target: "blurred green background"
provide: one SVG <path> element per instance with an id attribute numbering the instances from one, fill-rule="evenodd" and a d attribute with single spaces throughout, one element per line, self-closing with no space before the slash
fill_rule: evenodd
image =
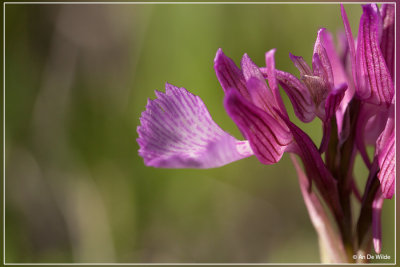
<path id="1" fill-rule="evenodd" d="M 6 4 L 5 8 L 6 186 L 6 248 L 5 252 L 6 262 L 246 262 L 319 262 L 318 243 L 301 196 L 295 171 L 287 154 L 279 163 L 272 166 L 261 165 L 254 156 L 218 169 L 206 170 L 170 170 L 145 167 L 138 153 L 136 128 L 148 97 L 154 98 L 154 89 L 163 90 L 165 82 L 184 87 L 203 99 L 214 119 L 222 128 L 241 139 L 241 135 L 222 107 L 223 93 L 213 71 L 213 59 L 219 47 L 238 63 L 245 52 L 260 66 L 264 65 L 264 53 L 276 47 L 276 68 L 298 74 L 288 57 L 289 52 L 302 56 L 310 63 L 317 30 L 324 26 L 334 33 L 342 29 L 339 5 L 272 4 L 250 5 L 27 5 Z M 394 201 L 386 200 L 383 212 L 383 252 L 394 257 Z M 313 123 L 299 125 L 319 144 L 321 136 L 320 123 L 316 119 Z M 346 5 L 347 10 L 355 35 L 361 11 L 360 5 Z M 360 187 L 364 184 L 367 173 L 358 159 L 356 170 Z M 290 109 L 291 118 L 298 123 Z M 286 107 L 290 106 L 285 95 Z"/>

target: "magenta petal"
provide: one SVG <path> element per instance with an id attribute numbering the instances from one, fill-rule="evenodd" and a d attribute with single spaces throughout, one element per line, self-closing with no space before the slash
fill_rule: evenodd
<path id="1" fill-rule="evenodd" d="M 325 105 L 325 112 L 323 120 L 323 135 L 319 151 L 322 153 L 327 149 L 330 137 L 331 129 L 331 120 L 337 111 L 339 107 L 347 89 L 347 84 L 341 84 L 341 85 L 330 92 L 326 100 Z"/>
<path id="2" fill-rule="evenodd" d="M 349 22 L 347 16 L 346 12 L 344 8 L 343 4 L 341 4 L 341 12 L 345 30 L 346 35 L 348 43 L 349 52 L 350 56 L 351 66 L 353 81 L 355 88 L 358 88 L 358 84 L 357 80 L 358 74 L 358 70 L 357 72 L 358 67 L 356 61 L 356 53 L 354 40 Z"/>
<path id="3" fill-rule="evenodd" d="M 330 32 L 325 29 L 321 29 L 319 33 L 321 40 L 320 40 L 325 50 L 330 62 L 332 70 L 334 83 L 334 86 L 337 87 L 341 84 L 345 83 L 348 84 L 348 81 L 346 73 L 344 67 L 338 54 L 336 51 L 332 36 Z M 349 88 L 350 90 L 350 85 Z"/>
<path id="4" fill-rule="evenodd" d="M 391 76 L 392 78 L 394 74 L 394 60 L 395 58 L 394 53 L 395 49 L 394 48 L 395 42 L 394 40 L 395 36 L 394 32 L 395 14 L 395 4 L 383 4 L 381 10 L 381 15 L 383 23 L 383 29 L 381 41 L 380 46 L 383 56 L 385 60 Z"/>
<path id="5" fill-rule="evenodd" d="M 381 183 L 381 189 L 385 198 L 391 199 L 394 193 L 395 179 L 395 145 L 394 133 L 388 141 L 390 141 L 385 145 L 387 146 L 383 152 L 379 157 L 379 164 L 381 169 L 378 174 L 378 177 Z"/>
<path id="6" fill-rule="evenodd" d="M 381 190 L 384 198 L 392 198 L 394 193 L 395 179 L 395 142 L 394 121 L 393 117 L 390 117 L 383 131 L 379 137 L 377 141 L 376 148 L 376 154 L 378 159 L 380 170 L 378 176 L 381 186 Z"/>
<path id="7" fill-rule="evenodd" d="M 330 61 L 332 68 L 333 75 L 334 79 L 334 86 L 338 87 L 342 84 L 348 84 L 348 89 L 347 89 L 339 107 L 336 113 L 336 117 L 338 128 L 338 133 L 340 134 L 342 130 L 344 113 L 350 101 L 353 97 L 354 93 L 354 88 L 348 80 L 344 67 L 341 60 L 336 52 L 332 36 L 327 30 L 321 31 L 322 42 Z"/>
<path id="8" fill-rule="evenodd" d="M 293 106 L 295 114 L 300 120 L 304 122 L 308 122 L 312 121 L 315 117 L 315 106 L 313 102 L 310 94 L 306 86 L 296 77 L 289 73 L 278 70 L 276 70 L 276 76 L 279 83 L 288 96 Z"/>
<path id="9" fill-rule="evenodd" d="M 267 74 L 269 85 L 274 95 L 279 95 L 279 91 L 275 73 L 275 61 L 274 57 L 276 50 L 277 49 L 272 49 L 265 54 L 266 66 Z"/>
<path id="10" fill-rule="evenodd" d="M 375 145 L 378 138 L 384 129 L 386 125 L 388 118 L 388 110 L 384 109 L 375 109 L 374 115 L 373 115 L 369 118 L 367 118 L 367 122 L 365 126 L 364 134 L 364 138 L 365 144 L 370 145 Z"/>
<path id="11" fill-rule="evenodd" d="M 381 225 L 381 212 L 384 198 L 379 190 L 376 195 L 372 204 L 372 232 L 374 249 L 377 254 L 381 253 L 382 242 Z"/>
<path id="12" fill-rule="evenodd" d="M 357 89 L 357 93 L 358 97 L 370 103 L 377 105 L 384 104 L 388 106 L 392 101 L 394 94 L 394 87 L 392 79 L 379 46 L 379 35 L 381 24 L 379 12 L 371 5 L 363 5 L 363 13 L 360 20 L 360 25 L 358 37 L 357 52 L 357 65 L 359 68 L 359 83 Z"/>
<path id="13" fill-rule="evenodd" d="M 316 75 L 312 76 L 306 75 L 302 77 L 303 82 L 304 82 L 309 90 L 316 108 L 316 115 L 321 118 L 325 112 L 324 109 L 324 104 L 328 95 L 332 88 L 328 82 L 326 77 L 324 77 L 324 71 L 320 60 L 318 54 L 314 54 L 313 59 L 313 63 L 314 71 Z"/>
<path id="14" fill-rule="evenodd" d="M 276 49 L 272 49 L 266 53 L 265 56 L 266 64 L 266 68 L 269 86 L 271 89 L 277 103 L 282 113 L 287 116 L 287 111 L 284 105 L 283 101 L 279 92 L 278 83 L 276 76 L 275 62 L 275 58 L 274 57 Z"/>
<path id="15" fill-rule="evenodd" d="M 250 98 L 249 94 L 247 90 L 244 77 L 242 72 L 235 64 L 232 59 L 228 57 L 223 53 L 222 49 L 218 49 L 216 56 L 214 60 L 214 68 L 218 79 L 224 91 L 226 91 L 231 88 L 237 89 L 245 98 L 249 100 Z"/>
<path id="16" fill-rule="evenodd" d="M 274 104 L 270 99 L 265 96 L 269 93 L 267 93 L 269 90 L 268 86 L 264 80 L 259 80 L 258 78 L 252 77 L 247 81 L 247 83 L 246 84 L 251 98 L 251 102 L 259 108 L 263 109 L 265 111 L 269 114 L 271 115 L 275 114 L 274 108 Z"/>
<path id="17" fill-rule="evenodd" d="M 330 119 L 335 114 L 338 109 L 345 94 L 347 89 L 347 84 L 342 84 L 330 92 L 326 100 L 325 105 L 325 117 L 326 119 Z"/>
<path id="18" fill-rule="evenodd" d="M 313 67 L 314 75 L 317 76 L 321 77 L 329 87 L 328 89 L 333 88 L 334 84 L 334 80 L 333 76 L 331 63 L 325 48 L 323 45 L 323 42 L 322 37 L 325 30 L 326 29 L 322 28 L 318 32 L 317 38 L 314 47 L 313 57 L 313 61 L 312 63 Z M 318 58 L 318 60 L 314 59 Z"/>
<path id="19" fill-rule="evenodd" d="M 328 121 L 323 122 L 323 135 L 320 146 L 319 151 L 321 154 L 325 152 L 328 147 L 330 137 L 331 129 L 331 124 L 330 120 Z"/>
<path id="20" fill-rule="evenodd" d="M 331 130 L 331 120 L 332 116 L 334 116 L 339 107 L 344 96 L 347 88 L 347 84 L 343 84 L 331 91 L 326 100 L 325 105 L 325 117 L 323 120 L 323 136 L 320 147 L 319 151 L 322 153 L 326 150 L 329 142 Z"/>
<path id="21" fill-rule="evenodd" d="M 237 125 L 246 138 L 249 141 L 254 153 L 261 163 L 266 164 L 273 164 L 279 161 L 285 151 L 292 141 L 291 134 L 279 124 L 277 120 L 267 113 L 242 97 L 236 90 L 229 90 L 225 96 L 224 105 L 229 115 Z"/>
<path id="22" fill-rule="evenodd" d="M 232 162 L 252 155 L 251 149 L 247 141 L 239 141 L 219 128 L 219 127 L 212 119 L 206 107 L 200 98 L 192 94 L 183 88 L 179 88 L 168 84 L 166 86 L 166 93 L 156 92 L 157 99 L 153 100 L 149 100 L 145 110 L 140 118 L 141 124 L 137 129 L 139 136 L 137 140 L 140 147 L 139 154 L 143 158 L 146 165 L 155 167 L 166 168 L 210 168 L 222 166 Z"/>
<path id="23" fill-rule="evenodd" d="M 289 52 L 289 56 L 292 61 L 296 67 L 299 71 L 301 76 L 308 75 L 308 76 L 312 76 L 313 74 L 312 70 L 301 56 L 296 56 L 290 53 Z"/>
<path id="24" fill-rule="evenodd" d="M 373 130 L 368 132 L 367 131 L 366 127 L 373 118 L 379 115 L 379 113 L 384 111 L 385 115 L 384 117 L 386 125 L 387 117 L 388 112 L 384 110 L 375 105 L 367 103 L 363 103 L 360 108 L 358 118 L 356 125 L 356 146 L 359 151 L 361 156 L 365 163 L 368 168 L 371 166 L 371 160 L 370 160 L 366 149 L 366 145 L 368 141 L 373 141 L 368 144 L 375 144 L 378 137 L 381 133 L 385 125 L 381 128 L 381 124 L 375 124 Z M 373 140 L 368 140 L 372 137 L 376 138 Z"/>
<path id="25" fill-rule="evenodd" d="M 250 58 L 247 54 L 244 54 L 241 61 L 241 66 L 243 73 L 245 79 L 248 80 L 253 77 L 258 79 L 261 80 L 265 80 L 259 68 Z"/>
<path id="26" fill-rule="evenodd" d="M 271 115 L 275 113 L 274 108 L 278 106 L 275 100 L 275 96 L 267 84 L 263 75 L 259 69 L 248 56 L 249 55 L 245 54 L 242 59 L 241 64 L 244 77 L 246 81 L 246 85 L 253 103 L 258 107 L 262 109 Z"/>

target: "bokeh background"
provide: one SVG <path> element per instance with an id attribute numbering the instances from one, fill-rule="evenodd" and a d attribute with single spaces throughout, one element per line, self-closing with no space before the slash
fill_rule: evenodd
<path id="1" fill-rule="evenodd" d="M 6 262 L 215 262 L 246 262 L 250 263 L 319 262 L 317 238 L 302 199 L 295 171 L 287 154 L 277 165 L 264 166 L 253 157 L 217 169 L 207 170 L 170 170 L 145 167 L 138 153 L 136 128 L 148 97 L 154 98 L 154 89 L 163 90 L 165 82 L 184 87 L 202 98 L 216 122 L 239 139 L 240 133 L 222 107 L 223 93 L 213 71 L 213 59 L 219 47 L 238 63 L 245 52 L 259 65 L 264 65 L 264 55 L 267 50 L 277 47 L 276 60 L 277 68 L 299 74 L 288 58 L 288 52 L 303 56 L 310 63 L 317 30 L 324 26 L 334 33 L 342 29 L 339 4 L 309 5 L 303 4 L 221 5 L 38 5 L 6 4 L 5 9 L 5 112 L 6 123 L 5 252 Z M 383 253 L 394 256 L 394 201 L 386 200 L 383 212 Z M 290 115 L 318 144 L 322 135 L 319 121 L 304 125 L 294 118 L 293 112 L 289 107 Z M 360 5 L 345 5 L 355 34 L 361 11 Z M 365 181 L 367 172 L 358 158 L 356 166 L 357 179 L 361 188 Z M 285 96 L 286 107 L 290 106 Z"/>

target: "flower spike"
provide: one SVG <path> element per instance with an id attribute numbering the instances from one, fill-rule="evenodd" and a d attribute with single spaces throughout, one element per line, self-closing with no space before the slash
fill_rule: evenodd
<path id="1" fill-rule="evenodd" d="M 362 257 L 354 257 L 359 250 L 369 254 L 371 241 L 377 254 L 382 251 L 381 212 L 384 199 L 393 197 L 395 189 L 395 122 L 394 118 L 395 94 L 393 81 L 394 67 L 394 38 L 395 4 L 385 4 L 379 9 L 377 4 L 362 5 L 363 12 L 360 21 L 357 39 L 355 43 L 344 6 L 340 7 L 345 31 L 342 35 L 342 49 L 338 55 L 331 34 L 324 28 L 319 29 L 313 48 L 312 60 L 309 66 L 301 56 L 288 55 L 301 74 L 297 76 L 275 68 L 275 48 L 265 52 L 265 67 L 259 68 L 246 53 L 238 66 L 218 48 L 214 61 L 215 73 L 225 94 L 224 103 L 225 110 L 238 127 L 246 140 L 240 141 L 221 129 L 212 119 L 202 100 L 185 89 L 166 84 L 165 93 L 156 91 L 156 99 L 148 101 L 146 109 L 141 116 L 138 131 L 139 154 L 144 160 L 145 165 L 162 168 L 215 168 L 254 155 L 263 164 L 273 164 L 279 162 L 285 152 L 292 153 L 291 157 L 298 174 L 301 191 L 312 222 L 317 232 L 321 247 L 322 261 L 358 263 Z M 323 134 L 319 149 L 307 134 L 290 119 L 280 94 L 278 84 L 282 87 L 290 99 L 295 115 L 303 122 L 310 122 L 317 116 L 322 123 Z M 362 196 L 356 188 L 354 163 L 358 154 L 363 159 L 369 173 Z M 353 222 L 354 216 L 352 199 L 353 193 L 361 202 L 356 228 Z M 375 153 L 371 159 L 367 152 L 368 145 L 375 146 Z M 298 155 L 302 162 L 302 168 L 293 154 Z"/>

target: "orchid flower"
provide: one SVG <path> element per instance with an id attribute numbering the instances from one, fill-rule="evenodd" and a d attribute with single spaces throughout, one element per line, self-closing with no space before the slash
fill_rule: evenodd
<path id="1" fill-rule="evenodd" d="M 220 48 L 217 53 L 215 60 L 215 71 L 225 93 L 224 105 L 229 115 L 239 128 L 245 137 L 245 141 L 239 141 L 227 133 L 221 130 L 211 118 L 204 104 L 199 97 L 193 95 L 183 88 L 178 88 L 167 84 L 165 94 L 156 91 L 157 99 L 148 101 L 146 111 L 142 113 L 141 124 L 138 128 L 139 137 L 138 142 L 141 147 L 139 153 L 144 159 L 147 166 L 174 168 L 209 168 L 221 166 L 254 154 L 262 164 L 273 164 L 279 161 L 285 151 L 297 153 L 303 161 L 309 178 L 313 180 L 337 218 L 341 216 L 341 212 L 336 190 L 336 182 L 324 164 L 312 140 L 299 128 L 290 121 L 279 94 L 277 82 L 275 76 L 274 49 L 266 53 L 267 71 L 270 75 L 267 84 L 258 66 L 253 63 L 246 53 L 243 57 L 241 63 L 242 71 L 238 68 L 230 58 L 226 57 Z"/>
<path id="2" fill-rule="evenodd" d="M 344 71 L 341 65 L 337 62 L 338 58 L 333 48 L 332 40 L 325 28 L 323 28 L 318 31 L 317 39 L 314 46 L 312 65 L 313 69 L 311 69 L 302 57 L 290 54 L 290 58 L 300 72 L 301 77 L 301 81 L 291 74 L 283 71 L 276 71 L 276 76 L 280 84 L 287 94 L 293 105 L 296 116 L 302 121 L 307 123 L 313 120 L 315 116 L 319 117 L 323 123 L 323 138 L 321 142 L 320 149 L 321 153 L 325 151 L 327 147 L 330 135 L 331 127 L 331 120 L 338 110 L 346 93 L 347 87 L 347 82 L 344 78 Z M 342 126 L 343 113 L 337 115 L 338 125 Z M 266 77 L 268 75 L 264 70 Z"/>
<path id="3" fill-rule="evenodd" d="M 350 57 L 351 74 L 347 69 L 335 48 L 331 34 L 324 27 L 318 31 L 310 68 L 302 57 L 290 54 L 290 58 L 300 72 L 300 80 L 292 74 L 275 68 L 275 48 L 265 54 L 265 67 L 258 67 L 247 54 L 243 56 L 239 67 L 219 49 L 214 60 L 214 67 L 217 78 L 225 94 L 223 103 L 226 111 L 242 133 L 244 140 L 239 140 L 220 128 L 213 120 L 201 98 L 182 88 L 166 83 L 165 93 L 156 91 L 156 99 L 148 101 L 146 109 L 141 115 L 138 133 L 139 154 L 144 160 L 145 165 L 160 168 L 216 168 L 253 155 L 263 164 L 269 165 L 279 162 L 285 152 L 291 153 L 293 162 L 297 172 L 301 190 L 312 222 L 318 234 L 324 262 L 352 262 L 357 251 L 367 249 L 365 245 L 372 238 L 376 252 L 381 252 L 381 237 L 380 214 L 384 198 L 392 198 L 394 191 L 394 142 L 394 87 L 392 78 L 394 45 L 394 5 L 384 4 L 380 11 L 376 5 L 364 5 L 356 48 L 343 5 L 341 9 L 346 34 L 348 51 L 345 55 Z M 355 156 L 359 151 L 370 171 L 362 199 L 362 205 L 357 224 L 357 232 L 353 231 L 351 194 L 359 195 L 355 186 L 353 170 Z M 323 135 L 319 149 L 307 134 L 291 121 L 280 93 L 279 84 L 289 97 L 296 116 L 306 124 L 318 116 L 322 123 Z M 365 147 L 369 144 L 375 144 L 374 158 L 370 163 Z M 378 125 L 377 129 L 366 135 L 361 132 L 373 124 Z M 293 155 L 297 155 L 302 160 L 304 172 Z M 329 219 L 329 210 L 333 214 L 334 225 Z M 372 237 L 368 234 L 372 227 Z"/>

